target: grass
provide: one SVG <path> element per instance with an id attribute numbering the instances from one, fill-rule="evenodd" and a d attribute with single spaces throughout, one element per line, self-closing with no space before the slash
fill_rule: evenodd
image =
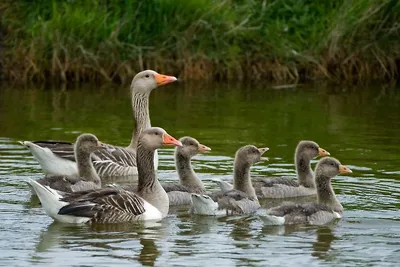
<path id="1" fill-rule="evenodd" d="M 53 81 L 74 82 L 88 81 L 129 82 L 137 71 L 150 68 L 166 74 L 175 74 L 185 79 L 204 80 L 249 80 L 254 81 L 267 80 L 284 83 L 322 79 L 327 79 L 334 82 L 359 82 L 396 80 L 399 74 L 400 58 L 400 0 L 348 0 L 326 1 L 298 0 L 194 0 L 190 1 L 170 0 L 155 0 L 137 1 L 133 0 L 83 1 L 73 0 L 67 1 L 45 0 L 35 2 L 19 0 L 0 3 L 2 53 L 0 57 L 0 72 L 4 79 L 26 82 L 33 81 Z"/>

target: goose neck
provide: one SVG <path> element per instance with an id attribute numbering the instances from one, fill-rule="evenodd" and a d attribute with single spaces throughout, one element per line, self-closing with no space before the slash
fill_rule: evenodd
<path id="1" fill-rule="evenodd" d="M 187 187 L 191 187 L 200 188 L 205 191 L 205 187 L 201 181 L 197 176 L 194 171 L 191 165 L 191 161 L 190 157 L 185 156 L 177 150 L 175 153 L 175 160 L 176 168 L 180 180 L 180 184 Z"/>
<path id="2" fill-rule="evenodd" d="M 151 123 L 149 115 L 149 93 L 145 93 L 133 92 L 132 95 L 132 108 L 134 123 L 134 128 L 130 145 L 128 147 L 129 149 L 136 150 L 139 136 L 143 130 L 151 127 Z"/>

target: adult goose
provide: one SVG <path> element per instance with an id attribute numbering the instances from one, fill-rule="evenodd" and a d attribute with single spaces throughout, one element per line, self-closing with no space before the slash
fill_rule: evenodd
<path id="1" fill-rule="evenodd" d="M 259 198 L 283 198 L 307 196 L 316 194 L 316 189 L 314 177 L 314 174 L 311 168 L 311 160 L 317 156 L 326 156 L 331 154 L 329 152 L 319 146 L 316 142 L 310 141 L 300 141 L 297 145 L 294 158 L 297 176 L 297 181 L 285 177 L 275 178 L 253 178 L 253 185 Z M 230 185 L 219 181 L 219 186 L 226 188 Z"/>
<path id="2" fill-rule="evenodd" d="M 260 205 L 251 181 L 250 174 L 250 167 L 254 164 L 262 160 L 262 156 L 269 148 L 258 148 L 252 145 L 248 145 L 243 147 L 242 147 L 236 152 L 234 164 L 234 182 L 233 189 L 225 192 L 219 192 L 210 195 L 192 194 L 191 198 L 192 204 L 189 213 L 193 214 L 208 215 L 235 215 L 252 213 L 253 212 L 260 208 Z"/>
<path id="3" fill-rule="evenodd" d="M 37 181 L 42 185 L 48 186 L 53 189 L 63 192 L 74 192 L 87 190 L 92 189 L 97 189 L 101 188 L 101 180 L 93 166 L 90 154 L 100 149 L 105 149 L 105 145 L 99 141 L 95 135 L 91 134 L 81 134 L 77 139 L 74 146 L 74 151 L 78 169 L 78 175 L 70 176 L 58 176 L 60 175 L 50 176 L 48 175 L 43 178 Z"/>
<path id="4" fill-rule="evenodd" d="M 176 81 L 178 79 L 172 76 L 163 75 L 151 70 L 146 70 L 137 74 L 133 79 L 131 84 L 132 104 L 134 123 L 134 129 L 131 141 L 128 147 L 121 147 L 106 144 L 107 150 L 96 151 L 92 154 L 93 164 L 97 172 L 100 177 L 124 176 L 137 175 L 136 156 L 136 150 L 138 137 L 144 129 L 151 127 L 149 112 L 149 96 L 152 90 L 160 86 Z M 74 157 L 73 144 L 68 142 L 46 141 L 39 141 L 33 142 L 27 141 L 19 142 L 28 148 L 39 163 L 46 174 L 55 175 L 78 175 L 78 168 Z M 156 151 L 154 163 L 156 170 L 158 167 L 158 155 Z"/>
<path id="5" fill-rule="evenodd" d="M 179 178 L 179 184 L 163 184 L 163 187 L 167 193 L 169 197 L 169 202 L 171 206 L 180 205 L 191 205 L 191 193 L 205 194 L 206 192 L 204 185 L 195 173 L 191 165 L 191 158 L 196 155 L 200 152 L 204 152 L 212 150 L 210 148 L 200 143 L 195 139 L 191 137 L 183 137 L 178 140 L 184 145 L 180 147 L 176 147 L 175 152 L 175 163 Z"/>
<path id="6" fill-rule="evenodd" d="M 325 157 L 319 161 L 315 169 L 317 193 L 317 203 L 298 204 L 292 203 L 282 205 L 268 210 L 266 215 L 261 217 L 265 223 L 272 225 L 297 224 L 303 224 L 320 225 L 328 223 L 335 219 L 343 217 L 343 207 L 336 197 L 331 184 L 331 179 L 340 173 L 341 174 L 353 173 L 349 168 L 343 165 L 336 159 L 329 157 Z"/>
<path id="7" fill-rule="evenodd" d="M 164 145 L 169 145 L 182 146 L 181 142 L 175 139 L 167 133 L 163 128 L 153 127 L 143 130 L 138 139 L 137 150 L 138 186 L 138 192 L 136 193 L 119 188 L 106 188 L 81 192 L 67 193 L 62 196 L 56 191 L 33 180 L 27 181 L 35 190 L 47 214 L 58 221 L 66 223 L 114 223 L 131 222 L 141 220 L 159 220 L 165 217 L 169 210 L 169 201 L 168 196 L 157 179 L 154 168 L 154 151 Z"/>

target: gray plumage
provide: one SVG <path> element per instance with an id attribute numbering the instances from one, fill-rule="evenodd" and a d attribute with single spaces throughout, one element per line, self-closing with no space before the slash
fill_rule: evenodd
<path id="1" fill-rule="evenodd" d="M 262 217 L 264 221 L 273 222 L 279 222 L 279 224 L 309 224 L 318 225 L 325 224 L 335 219 L 343 217 L 343 208 L 336 196 L 331 185 L 331 179 L 340 173 L 351 173 L 351 170 L 345 166 L 341 165 L 339 161 L 331 157 L 327 157 L 320 160 L 317 165 L 315 173 L 316 177 L 317 197 L 317 202 L 315 203 L 300 204 L 290 203 L 279 206 L 268 210 L 267 215 Z"/>
<path id="2" fill-rule="evenodd" d="M 296 148 L 294 161 L 297 175 L 297 181 L 290 178 L 282 177 L 276 178 L 272 177 L 266 178 L 253 178 L 252 181 L 258 198 L 284 198 L 305 196 L 314 195 L 316 194 L 316 188 L 314 178 L 314 174 L 311 168 L 311 160 L 317 156 L 325 156 L 330 154 L 325 150 L 320 148 L 318 144 L 312 141 L 300 141 Z"/>
<path id="3" fill-rule="evenodd" d="M 261 160 L 261 155 L 269 149 L 267 148 L 258 148 L 252 145 L 248 145 L 241 148 L 236 152 L 234 164 L 234 185 L 232 190 L 224 192 L 217 192 L 207 195 L 203 195 L 193 194 L 192 199 L 192 205 L 189 212 L 195 214 L 199 210 L 202 214 L 206 213 L 208 215 L 224 214 L 228 215 L 241 214 L 246 214 L 251 213 L 261 208 L 250 178 L 250 167 Z M 217 205 L 213 204 L 215 200 Z M 206 212 L 207 208 L 208 206 L 208 213 Z"/>
<path id="4" fill-rule="evenodd" d="M 191 165 L 191 158 L 201 152 L 208 151 L 212 150 L 206 146 L 201 144 L 195 139 L 191 137 L 181 137 L 180 140 L 183 146 L 181 147 L 176 147 L 175 152 L 175 164 L 176 168 L 179 178 L 179 184 L 163 184 L 163 187 L 167 193 L 170 201 L 170 205 L 191 205 L 191 193 L 195 193 L 202 194 L 206 193 L 204 185 L 198 177 L 194 171 Z"/>
<path id="5" fill-rule="evenodd" d="M 40 184 L 48 186 L 56 190 L 64 192 L 71 192 L 82 191 L 92 189 L 101 188 L 101 181 L 93 166 L 91 159 L 91 154 L 98 150 L 104 150 L 105 148 L 104 144 L 99 141 L 96 136 L 89 134 L 83 134 L 78 137 L 74 147 L 74 153 L 76 160 L 78 168 L 78 175 L 74 176 L 45 176 L 44 178 L 37 180 Z"/>
<path id="6" fill-rule="evenodd" d="M 151 70 L 146 70 L 137 74 L 132 81 L 131 85 L 132 103 L 132 107 L 134 122 L 134 129 L 130 145 L 126 147 L 107 145 L 107 149 L 93 153 L 92 158 L 94 167 L 100 177 L 125 176 L 137 175 L 136 156 L 136 150 L 138 137 L 143 130 L 151 127 L 149 112 L 149 96 L 152 90 L 162 85 L 175 81 L 176 77 L 161 75 Z M 33 143 L 40 147 L 50 149 L 54 157 L 64 159 L 68 161 L 75 161 L 73 150 L 73 144 L 68 142 L 50 141 L 38 141 Z M 51 175 L 54 170 L 51 165 L 43 164 L 39 158 L 38 160 L 45 172 Z M 156 169 L 158 166 L 158 158 L 156 154 L 157 163 L 155 161 Z"/>
<path id="7" fill-rule="evenodd" d="M 153 159 L 155 150 L 165 144 L 181 145 L 181 143 L 170 136 L 161 128 L 154 127 L 143 130 L 139 138 L 137 147 L 138 163 L 137 161 L 139 181 L 137 194 L 133 192 L 120 188 L 106 188 L 81 192 L 76 192 L 63 194 L 60 200 L 61 203 L 67 203 L 59 209 L 58 214 L 50 216 L 69 222 L 77 222 L 70 217 L 85 218 L 89 218 L 89 222 L 96 223 L 115 223 L 135 221 L 139 220 L 158 219 L 164 218 L 167 214 L 169 209 L 169 200 L 166 193 L 156 178 Z"/>

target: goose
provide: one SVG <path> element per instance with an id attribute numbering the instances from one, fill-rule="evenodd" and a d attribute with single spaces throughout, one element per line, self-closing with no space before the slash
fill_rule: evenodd
<path id="1" fill-rule="evenodd" d="M 343 217 L 344 208 L 336 197 L 331 184 L 331 179 L 339 174 L 347 174 L 352 172 L 348 167 L 341 164 L 337 159 L 330 157 L 325 157 L 319 161 L 315 169 L 317 193 L 317 203 L 312 203 L 302 204 L 288 203 L 268 210 L 267 215 L 261 216 L 262 220 L 267 224 L 271 225 L 302 224 L 321 225 L 326 224 L 334 220 Z"/>
<path id="2" fill-rule="evenodd" d="M 197 140 L 191 137 L 183 137 L 178 140 L 182 143 L 182 147 L 176 147 L 175 152 L 175 164 L 179 179 L 179 184 L 162 184 L 162 186 L 167 193 L 169 198 L 169 202 L 170 206 L 185 205 L 191 205 L 191 193 L 198 193 L 205 194 L 206 190 L 202 181 L 198 178 L 193 169 L 191 165 L 191 158 L 201 152 L 211 151 L 211 148 L 199 143 Z M 131 186 L 126 188 L 128 190 L 133 192 L 137 192 L 137 186 Z"/>
<path id="3" fill-rule="evenodd" d="M 152 90 L 160 86 L 176 81 L 177 77 L 159 74 L 152 70 L 147 70 L 137 73 L 131 82 L 132 105 L 134 124 L 134 130 L 130 144 L 126 147 L 121 147 L 106 144 L 107 150 L 96 151 L 92 154 L 93 164 L 97 172 L 100 177 L 129 176 L 137 174 L 136 157 L 136 150 L 138 137 L 144 129 L 151 127 L 149 112 L 149 96 Z M 20 143 L 29 149 L 34 157 L 39 163 L 46 174 L 53 175 L 65 175 L 69 176 L 78 175 L 78 168 L 74 157 L 73 144 L 68 142 L 52 141 L 38 141 L 34 142 L 26 141 L 20 141 Z M 158 154 L 156 150 L 154 162 L 156 170 L 158 167 Z"/>
<path id="4" fill-rule="evenodd" d="M 74 146 L 74 151 L 77 164 L 78 168 L 78 176 L 58 176 L 60 175 L 50 176 L 48 175 L 43 178 L 38 180 L 37 182 L 43 185 L 49 186 L 51 188 L 63 192 L 71 192 L 82 191 L 92 189 L 96 189 L 101 188 L 101 180 L 93 166 L 90 156 L 92 153 L 100 149 L 104 149 L 106 148 L 104 144 L 98 140 L 96 136 L 92 134 L 81 134 L 77 139 Z"/>
<path id="5" fill-rule="evenodd" d="M 260 206 L 257 196 L 250 177 L 250 167 L 254 164 L 262 160 L 262 155 L 270 148 L 258 148 L 252 145 L 242 146 L 236 153 L 234 164 L 234 184 L 232 190 L 224 192 L 219 192 L 209 195 L 192 193 L 191 198 L 192 204 L 189 213 L 203 215 L 231 215 L 246 214 L 255 212 Z"/>
<path id="6" fill-rule="evenodd" d="M 193 169 L 191 165 L 191 158 L 196 155 L 200 152 L 204 152 L 212 150 L 210 148 L 200 143 L 195 139 L 191 137 L 183 137 L 179 139 L 183 146 L 181 147 L 176 147 L 175 152 L 175 163 L 179 178 L 179 184 L 163 184 L 163 187 L 167 193 L 169 197 L 169 202 L 171 206 L 180 205 L 191 205 L 191 193 L 196 193 L 205 194 L 206 190 L 202 181 L 198 178 Z"/>
<path id="7" fill-rule="evenodd" d="M 164 145 L 169 145 L 182 146 L 182 143 L 171 136 L 163 128 L 153 127 L 143 130 L 138 139 L 137 150 L 138 186 L 138 192 L 136 193 L 117 187 L 69 193 L 66 193 L 62 196 L 55 190 L 41 184 L 31 179 L 27 181 L 33 188 L 36 192 L 43 207 L 48 215 L 57 221 L 65 223 L 117 223 L 154 220 L 161 220 L 168 214 L 169 208 L 169 201 L 168 196 L 156 177 L 154 166 L 154 151 Z"/>
<path id="8" fill-rule="evenodd" d="M 315 195 L 316 193 L 316 189 L 313 172 L 311 168 L 311 160 L 317 156 L 327 156 L 331 154 L 316 143 L 317 142 L 304 140 L 298 143 L 295 153 L 295 164 L 298 182 L 287 177 L 273 178 L 253 178 L 253 185 L 259 198 L 285 198 L 306 196 Z M 221 189 L 223 188 L 229 187 L 229 184 L 223 181 L 219 181 L 218 184 Z"/>

